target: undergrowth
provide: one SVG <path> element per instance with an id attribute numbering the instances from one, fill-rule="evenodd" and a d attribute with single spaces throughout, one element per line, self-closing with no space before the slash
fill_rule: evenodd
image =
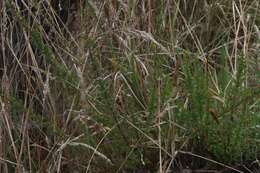
<path id="1" fill-rule="evenodd" d="M 2 0 L 0 4 L 0 31 L 1 35 L 0 64 L 1 85 L 0 94 L 1 111 L 0 115 L 0 172 L 123 172 L 146 171 L 163 173 L 185 169 L 205 170 L 210 169 L 228 170 L 242 172 L 239 166 L 249 169 L 259 169 L 260 112 L 259 97 L 260 99 L 259 77 L 260 9 L 258 1 L 224 0 L 187 1 L 177 0 L 168 1 L 160 0 L 99 1 L 77 0 L 52 1 Z"/>

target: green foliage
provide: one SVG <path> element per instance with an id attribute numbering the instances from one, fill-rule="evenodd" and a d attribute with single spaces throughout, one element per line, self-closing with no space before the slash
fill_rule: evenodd
<path id="1" fill-rule="evenodd" d="M 250 106 L 259 96 L 259 91 L 252 90 L 245 85 L 246 66 L 241 56 L 237 60 L 237 71 L 236 76 L 231 76 L 231 74 L 225 65 L 223 54 L 219 69 L 217 79 L 219 86 L 219 96 L 224 98 L 223 104 L 219 104 L 218 101 L 214 101 L 210 95 L 210 86 L 213 86 L 207 81 L 208 77 L 208 74 L 204 72 L 203 67 L 196 57 L 187 56 L 183 60 L 182 69 L 184 77 L 184 92 L 188 100 L 188 105 L 186 109 L 182 108 L 184 105 L 179 105 L 178 117 L 177 122 L 180 122 L 193 132 L 193 141 L 198 139 L 200 141 L 196 147 L 206 147 L 208 151 L 217 159 L 230 163 L 240 159 L 253 159 L 258 151 L 255 147 L 259 137 L 254 130 L 259 121 L 255 113 L 250 110 Z M 211 113 L 209 112 L 209 108 L 214 109 L 216 115 L 218 120 L 216 121 Z"/>
<path id="2" fill-rule="evenodd" d="M 61 63 L 56 60 L 54 55 L 51 49 L 47 43 L 45 43 L 39 31 L 34 31 L 33 33 L 32 31 L 31 40 L 32 45 L 36 50 L 34 51 L 39 52 L 39 56 L 43 56 L 47 63 L 51 65 L 53 70 L 53 74 L 58 80 L 63 82 L 66 85 L 64 86 L 68 86 L 70 90 L 75 90 L 77 85 L 78 81 L 77 75 L 66 67 L 65 65 Z"/>
<path id="3" fill-rule="evenodd" d="M 7 72 L 8 80 L 0 80 L 4 88 L 7 84 L 3 82 L 8 82 L 10 93 L 1 93 L 1 97 L 11 96 L 1 100 L 10 110 L 10 133 L 5 118 L 1 119 L 0 131 L 8 137 L 5 142 L 0 140 L 0 147 L 4 154 L 0 150 L 0 157 L 3 161 L 0 166 L 1 173 L 6 165 L 11 172 L 41 172 L 47 170 L 51 172 L 132 172 L 142 167 L 152 172 L 167 172 L 163 169 L 172 167 L 173 162 L 184 164 L 188 156 L 182 159 L 182 153 L 187 151 L 224 164 L 247 163 L 259 159 L 259 126 L 260 122 L 259 55 L 258 47 L 259 41 L 259 5 L 258 1 L 242 2 L 217 0 L 197 1 L 188 2 L 179 0 L 172 1 L 154 0 L 131 0 L 127 1 L 66 1 L 60 4 L 56 1 L 44 2 L 29 2 L 25 4 L 6 2 L 0 13 L 1 48 L 0 53 L 4 52 L 5 56 L 0 61 L 0 74 Z M 201 168 L 192 161 L 187 167 Z M 203 165 L 207 168 L 208 159 L 200 159 Z M 16 81 L 16 76 L 23 77 Z M 17 165 L 22 165 L 21 171 Z M 84 144 L 78 146 L 74 143 Z"/>

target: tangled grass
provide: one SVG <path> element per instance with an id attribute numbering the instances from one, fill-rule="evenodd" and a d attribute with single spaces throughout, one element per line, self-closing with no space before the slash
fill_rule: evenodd
<path id="1" fill-rule="evenodd" d="M 109 0 L 105 1 L 57 0 L 1 0 L 0 5 L 0 74 L 1 78 L 0 101 L 1 105 L 0 120 L 0 172 L 127 172 L 133 172 L 138 169 L 145 171 L 164 173 L 187 169 L 225 169 L 236 172 L 242 172 L 242 168 L 248 170 L 259 169 L 260 86 L 259 46 L 260 36 L 260 5 L 258 0 L 245 1 L 241 0 L 196 0 L 192 1 L 180 0 Z"/>

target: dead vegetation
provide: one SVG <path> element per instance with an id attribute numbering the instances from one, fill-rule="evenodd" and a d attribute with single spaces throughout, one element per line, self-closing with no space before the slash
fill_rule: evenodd
<path id="1" fill-rule="evenodd" d="M 2 0 L 0 4 L 0 75 L 1 79 L 0 146 L 0 172 L 139 172 L 203 172 L 211 170 L 223 172 L 251 172 L 259 170 L 259 132 L 260 117 L 259 95 L 259 78 L 260 4 L 255 0 L 248 1 L 238 0 L 196 0 L 191 2 L 184 0 L 108 0 L 104 1 L 58 0 Z"/>

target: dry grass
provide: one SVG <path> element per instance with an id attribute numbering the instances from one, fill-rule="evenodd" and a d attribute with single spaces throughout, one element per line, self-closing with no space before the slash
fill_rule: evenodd
<path id="1" fill-rule="evenodd" d="M 199 0 L 189 2 L 185 0 L 116 0 L 98 1 L 65 0 L 61 1 L 3 0 L 0 4 L 0 75 L 1 79 L 0 146 L 0 172 L 133 172 L 138 169 L 161 173 L 172 172 L 179 170 L 200 169 L 232 170 L 240 173 L 248 166 L 247 170 L 259 169 L 259 140 L 260 106 L 259 73 L 260 9 L 258 0 L 243 1 Z"/>

